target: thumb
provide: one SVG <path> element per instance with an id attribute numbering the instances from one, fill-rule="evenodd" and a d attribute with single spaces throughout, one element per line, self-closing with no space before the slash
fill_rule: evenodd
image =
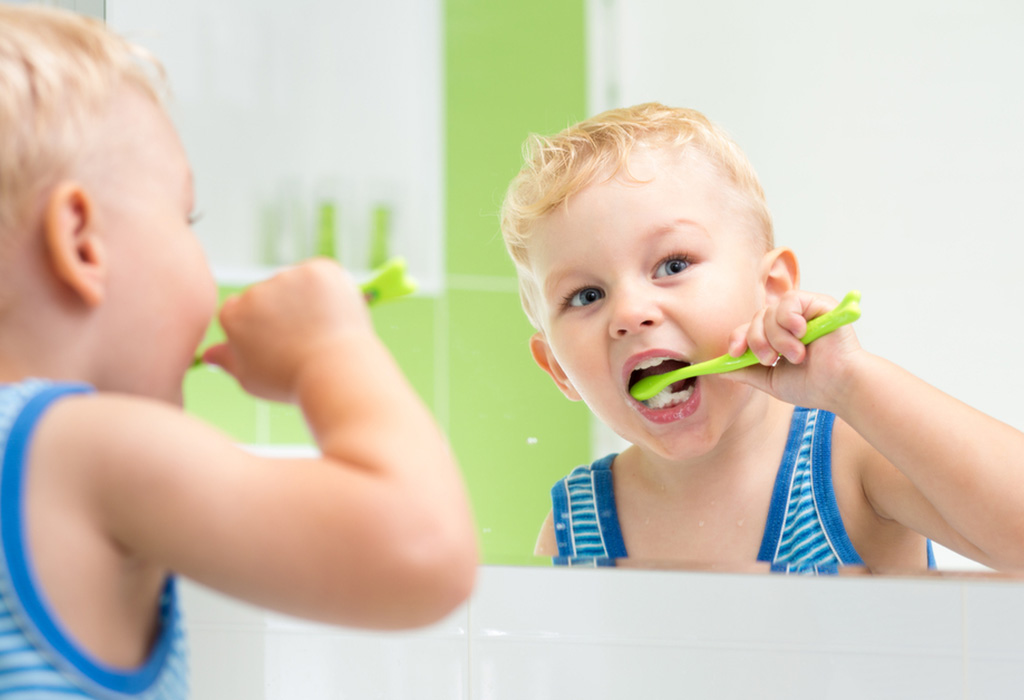
<path id="1" fill-rule="evenodd" d="M 761 391 L 770 393 L 769 389 L 771 382 L 769 377 L 774 367 L 757 364 L 752 366 L 729 372 L 722 373 L 717 376 L 727 381 L 743 384 L 750 386 Z"/>
<path id="2" fill-rule="evenodd" d="M 218 366 L 234 375 L 236 363 L 234 354 L 230 346 L 226 343 L 220 343 L 208 347 L 203 353 L 203 361 L 209 364 Z"/>

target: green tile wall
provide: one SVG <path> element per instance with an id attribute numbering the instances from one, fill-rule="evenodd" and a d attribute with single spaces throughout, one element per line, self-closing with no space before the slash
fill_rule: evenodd
<path id="1" fill-rule="evenodd" d="M 219 427 L 236 440 L 248 444 L 256 444 L 269 441 L 269 436 L 262 427 L 266 424 L 264 403 L 243 392 L 231 376 L 218 369 L 206 366 L 189 371 L 184 384 L 185 407 L 189 412 Z M 203 347 L 222 341 L 224 336 L 218 324 L 214 321 L 204 338 Z M 220 300 L 237 293 L 238 287 L 220 287 Z"/>
<path id="2" fill-rule="evenodd" d="M 569 403 L 532 360 L 527 344 L 532 331 L 518 307 L 518 295 L 512 292 L 449 291 L 451 328 L 452 402 L 449 434 L 468 481 L 479 528 L 485 560 L 490 563 L 525 563 L 531 558 L 537 532 L 550 507 L 549 489 L 556 479 L 587 458 L 590 419 L 582 404 Z"/>
<path id="3" fill-rule="evenodd" d="M 455 274 L 511 276 L 513 272 L 497 237 L 497 213 L 507 185 L 521 165 L 521 145 L 528 133 L 557 131 L 585 116 L 585 57 L 583 0 L 447 0 L 445 18 L 446 99 L 448 260 L 448 272 Z"/>
<path id="4" fill-rule="evenodd" d="M 507 185 L 521 165 L 521 146 L 528 133 L 557 131 L 585 116 L 584 0 L 447 0 L 445 14 L 447 202 L 447 258 L 451 369 L 451 401 L 449 433 L 469 483 L 486 563 L 524 563 L 532 552 L 539 527 L 550 507 L 549 492 L 552 482 L 589 457 L 589 417 L 584 405 L 568 402 L 529 357 L 528 340 L 533 332 L 522 313 L 515 288 L 515 274 L 501 241 L 497 214 Z"/>
<path id="5" fill-rule="evenodd" d="M 537 532 L 550 506 L 548 491 L 553 481 L 589 458 L 589 417 L 584 405 L 568 402 L 533 363 L 527 344 L 532 331 L 520 310 L 513 269 L 502 246 L 497 214 L 506 186 L 519 167 L 522 142 L 530 131 L 552 132 L 585 116 L 584 0 L 447 0 L 444 6 L 446 151 L 446 291 L 438 297 L 415 297 L 373 308 L 374 326 L 450 438 L 468 484 L 478 524 L 485 564 L 543 563 L 530 558 Z M 240 442 L 262 444 L 312 444 L 298 409 L 253 399 L 240 390 L 229 375 L 210 368 L 191 371 L 185 382 L 186 410 L 211 422 Z M 220 329 L 212 327 L 206 342 L 218 340 Z"/>

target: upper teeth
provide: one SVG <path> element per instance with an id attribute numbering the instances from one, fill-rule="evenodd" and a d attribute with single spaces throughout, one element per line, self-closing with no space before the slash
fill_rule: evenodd
<path id="1" fill-rule="evenodd" d="M 652 357 L 642 361 L 635 366 L 634 371 L 639 370 L 656 367 L 665 361 L 673 359 L 668 357 Z"/>

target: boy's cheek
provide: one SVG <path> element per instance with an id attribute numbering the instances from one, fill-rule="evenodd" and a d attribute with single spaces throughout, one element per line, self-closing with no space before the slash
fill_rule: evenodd
<path id="1" fill-rule="evenodd" d="M 553 351 L 545 335 L 541 332 L 537 332 L 530 338 L 530 348 L 533 358 L 538 366 L 551 377 L 561 392 L 572 401 L 580 401 L 581 397 Z"/>

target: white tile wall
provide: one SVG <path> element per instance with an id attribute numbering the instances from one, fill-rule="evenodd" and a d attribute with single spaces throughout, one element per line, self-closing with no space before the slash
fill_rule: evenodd
<path id="1" fill-rule="evenodd" d="M 267 700 L 306 700 L 318 698 L 407 698 L 443 698 L 455 700 L 467 698 L 468 665 L 467 644 L 468 610 L 462 607 L 443 621 L 424 630 L 405 633 L 374 633 L 335 628 L 274 615 L 267 617 L 265 680 Z"/>
<path id="2" fill-rule="evenodd" d="M 1024 688 L 1024 591 L 1018 586 L 981 581 L 964 586 L 965 631 L 964 638 L 966 698 L 980 698 L 1009 697 Z"/>
<path id="3" fill-rule="evenodd" d="M 194 700 L 311 700 L 348 698 L 391 700 L 515 700 L 633 698 L 882 698 L 1013 698 L 1024 685 L 1024 581 L 982 576 L 913 578 L 830 577 L 822 578 L 645 571 L 483 567 L 474 597 L 447 619 L 424 630 L 402 633 L 374 633 L 329 627 L 263 612 L 190 585 L 183 586 L 193 651 Z"/>

